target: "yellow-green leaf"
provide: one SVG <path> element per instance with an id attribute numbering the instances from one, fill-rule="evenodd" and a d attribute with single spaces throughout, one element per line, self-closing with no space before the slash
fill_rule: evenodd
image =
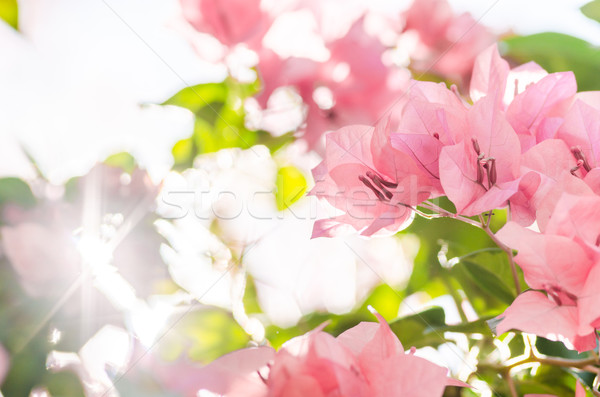
<path id="1" fill-rule="evenodd" d="M 276 200 L 277 206 L 280 211 L 286 209 L 299 199 L 305 193 L 307 186 L 306 178 L 304 176 L 295 166 L 285 166 L 278 170 L 276 182 Z"/>

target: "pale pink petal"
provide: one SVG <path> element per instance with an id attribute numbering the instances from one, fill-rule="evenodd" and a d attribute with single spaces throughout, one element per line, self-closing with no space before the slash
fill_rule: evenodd
<path id="1" fill-rule="evenodd" d="M 558 200 L 564 191 L 580 195 L 588 195 L 593 193 L 580 178 L 571 175 L 570 170 L 575 166 L 576 162 L 569 149 L 563 141 L 556 139 L 550 139 L 537 144 L 523 155 L 521 161 L 521 170 L 524 174 L 519 186 L 519 193 L 511 198 L 511 209 L 514 215 L 513 219 L 526 226 L 537 220 L 540 230 L 544 230 Z"/>
<path id="2" fill-rule="evenodd" d="M 404 350 L 402 345 L 398 338 L 393 332 L 384 318 L 379 314 L 375 312 L 374 313 L 379 322 L 378 328 L 371 339 L 366 342 L 359 355 L 359 359 L 362 367 L 368 367 L 387 358 L 397 355 L 404 355 Z M 364 331 L 367 329 L 363 327 L 360 331 Z M 366 337 L 370 332 L 368 330 Z"/>
<path id="3" fill-rule="evenodd" d="M 209 390 L 215 393 L 225 394 L 231 391 L 234 387 L 238 390 L 246 389 L 249 396 L 251 392 L 258 395 L 260 391 L 265 390 L 266 392 L 266 387 L 258 375 L 257 371 L 264 366 L 275 357 L 275 351 L 271 348 L 265 347 L 243 349 L 233 352 L 221 357 L 202 368 L 197 371 L 194 378 L 194 387 L 188 386 L 188 390 L 197 390 L 204 389 Z"/>
<path id="4" fill-rule="evenodd" d="M 534 291 L 528 291 L 518 296 L 518 297 L 502 316 L 502 320 L 497 327 L 497 334 L 502 334 L 512 329 L 535 334 L 551 340 L 567 340 L 580 352 L 592 349 L 596 346 L 596 342 L 594 332 L 583 336 L 577 335 L 578 320 L 577 306 L 558 306 L 540 292 Z"/>
<path id="5" fill-rule="evenodd" d="M 503 100 L 505 108 L 512 102 L 517 95 L 525 91 L 528 86 L 537 82 L 549 74 L 540 66 L 534 62 L 529 62 L 518 66 L 510 71 L 506 83 L 506 90 L 504 94 L 504 100 Z"/>
<path id="6" fill-rule="evenodd" d="M 600 91 L 584 91 L 582 92 L 578 92 L 575 96 L 575 100 L 580 100 L 593 107 L 596 109 L 600 109 Z"/>
<path id="7" fill-rule="evenodd" d="M 556 205 L 561 196 L 565 193 L 581 196 L 586 196 L 593 195 L 593 191 L 591 189 L 585 182 L 565 171 L 563 172 L 544 194 L 540 194 L 541 198 L 539 202 L 536 217 L 539 229 L 545 231 L 547 224 L 555 210 Z"/>
<path id="8" fill-rule="evenodd" d="M 507 118 L 519 136 L 521 137 L 522 149 L 527 150 L 536 143 L 541 141 L 538 136 L 538 128 L 540 124 L 546 117 L 553 116 L 553 111 L 571 101 L 577 90 L 577 87 L 574 75 L 570 72 L 562 72 L 548 75 L 538 82 L 530 86 L 523 92 L 515 97 L 507 110 Z"/>
<path id="9" fill-rule="evenodd" d="M 436 365 L 422 358 L 409 354 L 392 356 L 380 362 L 374 363 L 369 373 L 369 380 L 373 387 L 375 392 L 373 395 L 377 397 L 402 397 L 406 396 L 423 397 L 431 397 L 442 396 L 447 383 L 447 369 Z"/>
<path id="10" fill-rule="evenodd" d="M 496 159 L 497 177 L 498 182 L 505 182 L 514 180 L 519 173 L 521 148 L 518 137 L 513 128 L 509 123 L 503 112 L 499 110 L 492 96 L 489 96 L 483 100 L 477 102 L 468 112 L 470 132 L 471 136 L 477 139 L 482 152 L 485 157 L 493 157 Z M 474 150 L 471 150 L 471 156 Z"/>
<path id="11" fill-rule="evenodd" d="M 584 334 L 588 332 L 593 332 L 593 328 L 600 328 L 600 290 L 598 287 L 600 284 L 600 265 L 596 264 L 590 272 L 585 285 L 578 298 L 577 304 L 579 309 L 580 325 L 579 333 Z"/>
<path id="12" fill-rule="evenodd" d="M 595 248 L 600 240 L 600 231 L 598 227 L 600 224 L 600 197 L 593 195 L 584 196 L 568 194 L 564 193 L 558 201 L 545 231 L 547 233 L 561 235 L 582 243 Z"/>
<path id="13" fill-rule="evenodd" d="M 569 238 L 562 236 L 540 234 L 525 228 L 513 222 L 508 222 L 501 230 L 496 233 L 496 237 L 506 245 L 518 251 L 515 260 L 523 270 L 527 284 L 536 289 L 545 289 L 559 286 L 574 294 L 579 292 L 585 283 L 587 275 L 591 268 L 592 262 L 580 246 Z"/>
<path id="14" fill-rule="evenodd" d="M 509 67 L 508 62 L 501 58 L 498 52 L 497 44 L 493 44 L 484 51 L 476 58 L 472 74 L 470 85 L 470 99 L 475 102 L 491 93 L 504 93 L 507 78 L 509 71 Z"/>
<path id="15" fill-rule="evenodd" d="M 557 137 L 565 141 L 569 147 L 579 147 L 585 156 L 589 164 L 592 168 L 600 165 L 600 134 L 600 111 L 588 105 L 582 101 L 578 100 L 573 105 L 566 115 L 563 124 L 557 133 Z"/>
<path id="16" fill-rule="evenodd" d="M 585 182 L 596 195 L 600 195 L 600 168 L 598 167 L 597 167 L 588 172 L 584 179 Z"/>
<path id="17" fill-rule="evenodd" d="M 534 201 L 534 197 L 538 191 L 539 186 L 542 182 L 542 176 L 536 172 L 527 172 L 520 178 L 519 183 L 518 190 L 510 199 L 511 219 L 520 225 L 527 226 L 531 225 L 536 219 L 537 206 Z"/>
<path id="18" fill-rule="evenodd" d="M 477 183 L 477 165 L 476 167 L 477 156 L 473 155 L 469 156 L 466 154 L 470 147 L 467 143 L 463 142 L 456 145 L 443 147 L 439 160 L 440 176 L 441 184 L 446 195 L 454 204 L 458 213 L 463 215 L 463 212 L 470 204 L 487 192 L 484 187 Z"/>
<path id="19" fill-rule="evenodd" d="M 352 351 L 355 355 L 359 355 L 364 348 L 367 342 L 373 339 L 380 328 L 379 324 L 372 322 L 362 322 L 357 325 L 341 333 L 336 339 L 342 344 Z"/>

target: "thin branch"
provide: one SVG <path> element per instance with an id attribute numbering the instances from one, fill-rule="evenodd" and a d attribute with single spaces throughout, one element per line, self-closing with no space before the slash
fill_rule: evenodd
<path id="1" fill-rule="evenodd" d="M 483 226 L 480 223 L 474 220 L 467 217 L 449 212 L 440 207 L 436 206 L 432 203 L 423 202 L 419 206 L 429 210 L 437 212 L 432 214 L 425 213 L 411 206 L 400 204 L 409 208 L 419 215 L 428 219 L 445 218 L 449 218 L 456 219 L 480 228 Z"/>
<path id="2" fill-rule="evenodd" d="M 519 397 L 518 394 L 513 378 L 510 375 L 509 370 L 506 370 L 502 372 L 502 376 L 505 380 L 509 388 L 510 393 L 512 397 Z"/>

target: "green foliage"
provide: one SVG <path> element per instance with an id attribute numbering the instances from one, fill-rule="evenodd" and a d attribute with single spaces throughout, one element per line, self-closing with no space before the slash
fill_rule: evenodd
<path id="1" fill-rule="evenodd" d="M 600 90 L 600 80 L 597 76 L 597 72 L 600 68 L 600 49 L 581 39 L 561 33 L 548 32 L 525 36 L 516 36 L 505 39 L 503 43 L 505 47 L 505 55 L 518 63 L 523 63 L 534 60 L 549 72 L 573 71 L 577 79 L 578 86 L 580 91 Z"/>
<path id="2" fill-rule="evenodd" d="M 4 20 L 7 23 L 15 29 L 18 29 L 18 5 L 17 0 L 0 0 L 0 19 Z"/>
<path id="3" fill-rule="evenodd" d="M 512 276 L 508 259 L 504 251 L 497 249 L 491 249 L 493 250 L 479 251 L 471 255 L 466 255 L 459 259 L 459 263 L 454 266 L 452 271 L 455 276 L 463 281 L 461 285 L 474 283 L 479 288 L 479 292 L 497 298 L 508 305 L 516 298 L 516 290 Z M 465 277 L 471 282 L 466 282 Z"/>
<path id="4" fill-rule="evenodd" d="M 438 332 L 435 327 L 445 327 L 445 314 L 443 309 L 439 307 L 432 307 L 432 308 L 396 320 L 390 323 L 391 330 L 400 338 L 406 349 L 412 346 L 418 347 L 431 346 L 436 346 L 446 342 L 442 333 Z"/>
<path id="5" fill-rule="evenodd" d="M 205 309 L 188 313 L 175 323 L 174 328 L 167 333 L 161 340 L 158 349 L 161 357 L 167 361 L 172 361 L 178 359 L 183 355 L 186 359 L 206 363 L 211 361 L 229 352 L 246 347 L 249 340 L 248 336 L 232 317 L 230 313 L 217 309 Z"/>
<path id="6" fill-rule="evenodd" d="M 17 204 L 26 208 L 34 206 L 37 201 L 29 185 L 21 179 L 12 177 L 8 177 L 6 178 L 0 178 L 0 206 L 10 203 Z"/>
<path id="7" fill-rule="evenodd" d="M 295 166 L 286 166 L 278 169 L 276 180 L 276 199 L 277 207 L 280 211 L 286 209 L 303 196 L 307 188 L 307 181 L 303 174 Z"/>
<path id="8" fill-rule="evenodd" d="M 248 129 L 245 124 L 245 112 L 243 104 L 245 99 L 257 93 L 260 87 L 258 81 L 248 84 L 241 83 L 232 78 L 228 78 L 220 83 L 208 83 L 185 88 L 166 101 L 163 105 L 179 106 L 190 110 L 195 116 L 194 132 L 191 137 L 177 142 L 172 152 L 175 160 L 176 167 L 183 169 L 192 165 L 193 160 L 198 154 L 215 152 L 222 149 L 237 147 L 245 149 L 258 144 L 265 144 L 273 151 L 294 139 L 292 134 L 285 134 L 280 137 L 273 137 L 266 131 Z"/>
<path id="9" fill-rule="evenodd" d="M 125 152 L 114 154 L 105 159 L 104 163 L 109 166 L 121 168 L 124 171 L 128 173 L 132 173 L 136 166 L 136 161 L 134 157 L 130 154 Z"/>
<path id="10" fill-rule="evenodd" d="M 582 6 L 581 9 L 582 13 L 589 18 L 594 20 L 600 22 L 600 0 L 594 0 Z"/>

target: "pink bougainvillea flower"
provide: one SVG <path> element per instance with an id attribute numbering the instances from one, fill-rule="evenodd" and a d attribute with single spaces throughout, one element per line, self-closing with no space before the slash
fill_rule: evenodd
<path id="1" fill-rule="evenodd" d="M 417 51 L 411 54 L 412 65 L 415 69 L 423 71 L 432 71 L 453 80 L 466 82 L 472 70 L 474 62 L 478 54 L 495 41 L 495 36 L 483 26 L 479 24 L 468 14 L 454 15 L 449 4 L 446 0 L 416 0 L 412 5 L 403 15 L 405 22 L 404 32 L 410 33 L 414 32 L 418 35 L 420 45 Z"/>
<path id="2" fill-rule="evenodd" d="M 335 218 L 315 221 L 313 237 L 336 235 L 345 224 L 366 236 L 379 231 L 393 233 L 410 222 L 412 215 L 411 207 L 437 194 L 436 185 L 431 176 L 417 166 L 407 155 L 392 148 L 389 144 L 389 120 L 382 120 L 375 127 L 361 126 L 349 126 L 327 135 L 326 153 L 325 158 L 313 171 L 316 184 L 310 194 L 325 199 L 336 208 L 345 213 Z"/>
<path id="3" fill-rule="evenodd" d="M 600 243 L 600 197 L 592 194 L 584 196 L 580 196 L 569 194 L 563 194 L 557 202 L 544 233 L 548 234 L 564 236 L 576 242 L 586 250 L 590 256 L 596 257 L 600 257 L 600 248 L 597 247 Z"/>
<path id="4" fill-rule="evenodd" d="M 522 177 L 519 183 L 519 191 L 510 199 L 512 219 L 525 227 L 536 221 L 540 230 L 544 231 L 557 202 L 563 193 L 568 193 L 576 195 L 593 195 L 592 189 L 583 181 L 572 174 L 577 162 L 568 147 L 563 141 L 556 139 L 549 139 L 538 144 L 526 152 L 521 158 L 521 171 Z"/>
<path id="5" fill-rule="evenodd" d="M 265 347 L 240 350 L 216 360 L 199 371 L 197 387 L 229 397 L 244 396 L 263 397 L 290 397 L 301 396 L 330 397 L 342 395 L 360 397 L 441 396 L 447 385 L 467 386 L 463 383 L 447 378 L 447 370 L 411 353 L 406 354 L 402 345 L 383 318 L 377 314 L 379 323 L 362 323 L 346 331 L 336 338 L 318 329 L 286 342 L 278 352 Z"/>
<path id="6" fill-rule="evenodd" d="M 523 270 L 525 279 L 529 286 L 538 291 L 528 291 L 519 296 L 505 312 L 497 328 L 498 334 L 514 329 L 532 333 L 554 340 L 561 339 L 567 340 L 578 352 L 593 349 L 596 345 L 595 329 L 600 323 L 600 310 L 592 303 L 600 297 L 594 286 L 599 282 L 600 273 L 597 259 L 590 256 L 588 251 L 570 236 L 548 233 L 553 231 L 553 226 L 549 226 L 545 234 L 536 233 L 510 221 L 497 233 L 497 237 L 506 245 L 519 251 L 515 259 Z"/>
<path id="7" fill-rule="evenodd" d="M 507 200 L 517 191 L 519 179 L 520 149 L 518 137 L 500 110 L 496 106 L 496 97 L 488 96 L 470 108 L 467 116 L 468 124 L 468 129 L 463 140 L 455 145 L 445 147 L 441 150 L 439 162 L 441 184 L 447 197 L 455 204 L 458 213 L 469 216 L 476 215 L 506 205 Z"/>
<path id="8" fill-rule="evenodd" d="M 565 116 L 564 121 L 557 133 L 557 138 L 562 139 L 568 145 L 576 160 L 578 160 L 577 169 L 575 174 L 583 178 L 590 187 L 598 194 L 600 193 L 600 111 L 582 100 L 576 100 Z"/>
<path id="9" fill-rule="evenodd" d="M 567 343 L 580 352 L 591 350 L 596 347 L 595 331 L 588 332 L 583 335 L 579 334 L 579 317 L 577 307 L 572 305 L 555 303 L 544 294 L 537 291 L 527 291 L 520 295 L 502 315 L 503 319 L 496 329 L 497 333 L 501 334 L 513 329 L 535 334 L 553 340 L 560 340 Z"/>
<path id="10" fill-rule="evenodd" d="M 244 43 L 255 49 L 260 43 L 270 26 L 272 19 L 270 15 L 261 9 L 261 0 L 181 0 L 182 7 L 185 18 L 191 23 L 194 28 L 200 32 L 211 34 L 225 45 L 230 46 L 240 43 Z"/>
<path id="11" fill-rule="evenodd" d="M 543 68 L 532 62 L 522 65 L 510 70 L 507 62 L 500 57 L 496 43 L 480 54 L 475 63 L 470 88 L 470 97 L 474 101 L 495 93 L 500 94 L 498 104 L 501 109 L 505 110 L 507 119 L 519 137 L 522 151 L 525 152 L 538 143 L 555 137 L 559 128 L 563 123 L 565 115 L 576 97 L 577 86 L 574 74 L 570 72 L 564 72 L 548 74 Z M 596 96 L 590 96 L 594 101 Z"/>
<path id="12" fill-rule="evenodd" d="M 525 228 L 513 222 L 508 222 L 496 235 L 504 244 L 519 251 L 515 259 L 522 269 L 528 285 L 534 289 L 562 292 L 576 296 L 581 292 L 581 288 L 585 283 L 587 276 L 594 264 L 594 260 L 588 256 L 585 250 L 576 242 L 565 236 L 549 234 L 541 234 Z"/>
<path id="13" fill-rule="evenodd" d="M 547 75 L 537 82 L 530 85 L 515 97 L 506 110 L 507 118 L 519 136 L 523 152 L 546 139 L 553 138 L 563 121 L 562 117 L 565 113 L 573 99 L 577 90 L 577 86 L 574 74 L 570 72 L 561 72 Z"/>
<path id="14" fill-rule="evenodd" d="M 410 156 L 420 169 L 429 174 L 436 183 L 436 187 L 441 190 L 439 163 L 440 152 L 444 146 L 456 144 L 463 140 L 463 135 L 467 128 L 467 109 L 455 93 L 447 89 L 444 83 L 437 84 L 428 82 L 415 82 L 410 91 L 397 127 L 391 135 L 391 145 L 396 149 L 405 153 Z"/>

